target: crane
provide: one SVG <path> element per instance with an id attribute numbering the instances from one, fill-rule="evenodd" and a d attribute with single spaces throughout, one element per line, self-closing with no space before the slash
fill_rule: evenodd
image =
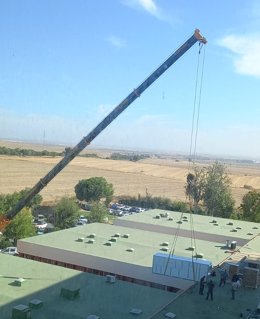
<path id="1" fill-rule="evenodd" d="M 89 144 L 115 119 L 132 103 L 154 82 L 172 65 L 186 52 L 197 42 L 204 44 L 208 41 L 201 35 L 199 29 L 195 29 L 195 30 L 191 37 L 187 40 L 168 58 L 147 78 L 135 89 L 98 124 L 88 135 L 83 137 L 79 143 L 67 153 L 64 156 L 45 176 L 38 181 L 22 199 L 21 198 L 13 209 L 6 213 L 6 218 L 11 219 L 32 200 L 34 196 L 38 194 L 58 173 L 62 170 Z"/>

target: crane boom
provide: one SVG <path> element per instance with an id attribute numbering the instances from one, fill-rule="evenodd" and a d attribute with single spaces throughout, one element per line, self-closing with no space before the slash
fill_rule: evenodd
<path id="1" fill-rule="evenodd" d="M 86 136 L 82 138 L 82 140 L 63 157 L 60 162 L 55 165 L 47 175 L 40 179 L 30 190 L 24 198 L 20 199 L 15 207 L 6 214 L 7 218 L 11 219 L 32 200 L 32 198 L 40 192 L 53 178 L 89 144 L 115 119 L 151 85 L 155 81 L 173 64 L 187 51 L 198 41 L 204 44 L 208 41 L 202 36 L 197 28 L 192 36 L 183 44 L 164 62 L 146 79 L 135 89 L 117 106 Z"/>

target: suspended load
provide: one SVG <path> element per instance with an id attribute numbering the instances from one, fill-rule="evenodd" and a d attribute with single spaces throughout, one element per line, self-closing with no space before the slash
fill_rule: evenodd
<path id="1" fill-rule="evenodd" d="M 195 281 L 199 281 L 201 277 L 206 276 L 211 272 L 212 268 L 212 262 L 205 259 L 198 258 L 192 257 L 194 258 L 185 257 L 174 255 L 170 255 L 162 253 L 156 253 L 153 257 L 153 262 L 152 271 L 153 273 L 167 276 L 180 278 Z"/>

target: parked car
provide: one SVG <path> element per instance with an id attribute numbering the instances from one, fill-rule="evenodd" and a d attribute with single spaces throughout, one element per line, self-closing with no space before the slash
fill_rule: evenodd
<path id="1" fill-rule="evenodd" d="M 82 221 L 78 220 L 76 223 L 76 226 L 82 226 L 86 224 L 87 223 L 85 223 Z"/>
<path id="2" fill-rule="evenodd" d="M 88 219 L 84 216 L 82 214 L 79 218 L 79 222 L 82 222 L 86 224 L 88 223 Z"/>
<path id="3" fill-rule="evenodd" d="M 47 226 L 48 225 L 47 222 L 46 222 L 43 220 L 39 221 L 38 221 L 36 225 L 35 225 L 38 230 L 44 230 Z"/>
<path id="4" fill-rule="evenodd" d="M 45 216 L 41 214 L 38 214 L 37 217 L 38 220 L 44 220 L 45 218 Z"/>
<path id="5" fill-rule="evenodd" d="M 16 247 L 7 247 L 7 248 L 0 250 L 1 253 L 3 253 L 11 255 L 18 255 L 18 252 Z"/>

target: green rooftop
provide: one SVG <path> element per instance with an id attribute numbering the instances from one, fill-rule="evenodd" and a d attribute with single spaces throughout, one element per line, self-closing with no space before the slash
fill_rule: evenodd
<path id="1" fill-rule="evenodd" d="M 164 253 L 170 253 L 174 242 L 176 242 L 174 252 L 175 255 L 191 257 L 192 253 L 189 249 L 191 246 L 191 238 L 179 236 L 176 241 L 175 234 L 174 229 L 171 234 L 165 234 L 114 225 L 94 223 L 47 234 L 24 239 L 20 242 L 26 242 L 32 245 L 38 245 L 60 249 L 67 251 L 71 251 L 83 254 L 100 257 L 117 261 L 148 267 L 152 267 L 152 258 L 154 253 L 161 252 L 165 248 L 164 243 L 168 242 L 168 252 Z M 228 257 L 225 247 L 225 240 L 221 243 L 202 240 L 196 240 L 197 253 L 204 253 L 204 258 L 210 260 L 215 266 Z M 109 242 L 111 246 L 106 245 Z M 94 238 L 90 237 L 94 234 Z M 18 243 L 18 249 L 19 251 L 19 241 Z"/>
<path id="2" fill-rule="evenodd" d="M 129 313 L 132 309 L 139 309 L 143 312 L 137 318 L 150 318 L 152 314 L 158 311 L 176 297 L 174 293 L 120 281 L 110 284 L 106 282 L 106 277 L 98 276 L 65 268 L 42 263 L 8 255 L 0 254 L 0 314 L 1 319 L 11 319 L 12 308 L 20 304 L 28 306 L 31 301 L 36 299 L 42 301 L 42 306 L 38 309 L 32 309 L 32 319 L 54 318 L 57 319 L 86 319 L 88 315 L 94 314 L 104 318 L 119 319 L 126 318 L 133 318 L 133 315 Z M 61 296 L 61 288 L 72 289 L 70 290 L 79 289 L 79 296 L 72 300 L 67 299 Z M 20 287 L 15 284 L 18 277 L 24 279 Z"/>
<path id="3" fill-rule="evenodd" d="M 120 217 L 116 222 L 118 225 L 123 224 L 123 220 L 141 223 L 149 225 L 161 226 L 175 228 L 180 227 L 181 230 L 191 231 L 191 221 L 195 231 L 198 232 L 212 234 L 229 237 L 234 237 L 249 240 L 256 236 L 260 231 L 260 224 L 251 222 L 213 217 L 201 215 L 176 212 L 160 210 L 158 209 L 152 209 L 147 211 L 126 216 L 127 217 Z M 179 224 L 180 220 L 183 223 Z"/>

